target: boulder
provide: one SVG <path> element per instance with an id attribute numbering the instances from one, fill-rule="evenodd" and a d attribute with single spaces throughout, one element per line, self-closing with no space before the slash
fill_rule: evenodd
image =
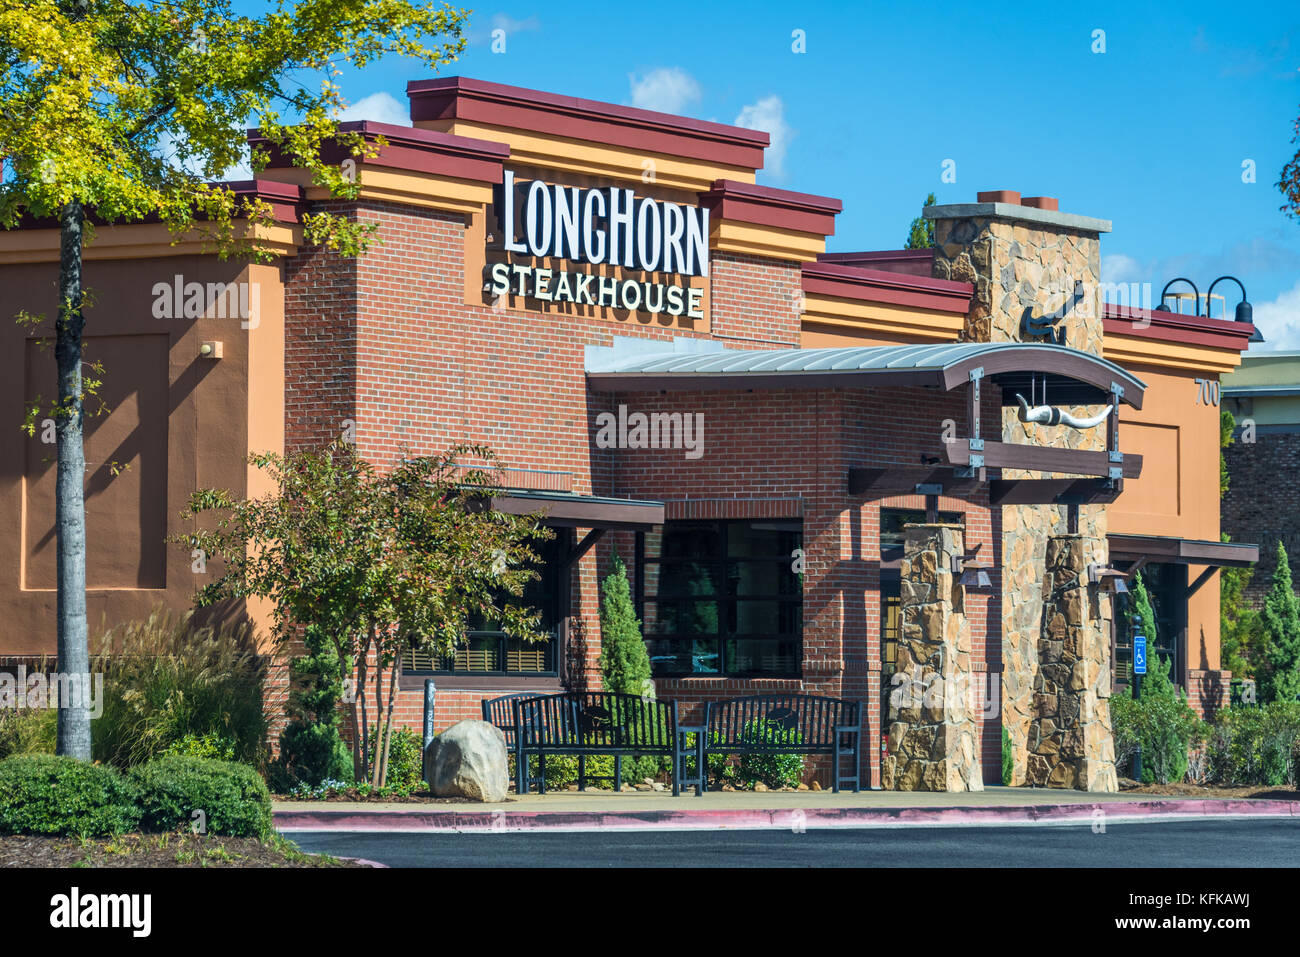
<path id="1" fill-rule="evenodd" d="M 509 780 L 506 743 L 504 733 L 492 724 L 479 720 L 463 720 L 451 726 L 431 741 L 426 754 L 427 781 L 434 794 L 441 797 L 461 797 L 484 802 L 500 802 L 506 799 Z"/>

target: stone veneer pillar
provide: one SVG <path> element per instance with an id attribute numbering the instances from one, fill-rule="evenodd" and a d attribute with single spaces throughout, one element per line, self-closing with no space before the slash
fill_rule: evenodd
<path id="1" fill-rule="evenodd" d="M 932 272 L 935 277 L 970 282 L 975 289 L 962 337 L 962 341 L 1045 341 L 1022 333 L 1022 318 L 1027 310 L 1037 317 L 1059 311 L 1074 298 L 1075 282 L 1083 282 L 1083 298 L 1067 308 L 1058 324 L 1066 346 L 1100 356 L 1103 352 L 1102 293 L 1100 282 L 1100 235 L 1111 230 L 1109 221 L 1059 212 L 1051 201 L 1022 206 L 1016 193 L 982 194 L 978 203 L 927 207 L 923 215 L 935 221 L 936 245 Z M 1034 692 L 1043 609 L 1043 573 L 1048 537 L 1067 532 L 1067 509 L 1061 505 L 1005 506 L 1002 511 L 1002 720 L 1011 737 L 1014 769 L 1011 784 L 1025 784 L 1031 729 L 1036 720 Z M 1083 432 L 1066 426 L 1044 426 L 1020 422 L 1015 405 L 1004 409 L 1001 441 L 1090 450 L 1105 449 L 1105 426 Z M 1090 550 L 1103 565 L 1107 559 L 1105 506 L 1080 506 L 1077 531 L 1094 541 Z M 1054 477 L 1047 474 L 1004 469 L 1003 478 Z M 1032 404 L 1055 404 L 1050 394 L 1024 397 Z M 1086 415 L 1098 409 L 1061 406 Z"/>
<path id="2" fill-rule="evenodd" d="M 1049 537 L 1046 547 L 1041 628 L 1037 644 L 1039 666 L 1034 681 L 1034 715 L 1029 731 L 1026 785 L 1113 792 L 1118 789 L 1114 761 L 1115 756 L 1109 706 L 1111 686 L 1109 635 L 1109 599 L 1087 581 L 1087 565 L 1095 558 L 1093 540 L 1080 534 Z"/>
<path id="3" fill-rule="evenodd" d="M 970 658 L 970 630 L 964 614 L 964 590 L 956 582 L 951 571 L 951 557 L 963 553 L 963 527 L 954 525 L 909 525 L 905 527 L 905 546 L 901 569 L 901 628 L 895 685 L 890 694 L 889 754 L 883 762 L 882 779 L 885 790 L 978 791 L 983 789 L 978 732 L 973 711 L 973 680 Z"/>

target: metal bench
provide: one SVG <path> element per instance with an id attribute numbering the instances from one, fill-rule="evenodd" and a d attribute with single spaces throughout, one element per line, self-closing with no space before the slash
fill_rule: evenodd
<path id="1" fill-rule="evenodd" d="M 838 792 L 842 785 L 852 785 L 854 792 L 860 791 L 861 761 L 860 702 L 812 695 L 787 694 L 750 696 L 707 703 L 702 734 L 704 753 L 709 754 L 826 754 L 832 757 L 833 790 Z M 851 759 L 852 774 L 840 774 L 843 758 Z M 707 773 L 701 773 L 701 786 L 707 789 Z"/>
<path id="2" fill-rule="evenodd" d="M 524 780 L 528 757 L 536 755 L 542 767 L 547 754 L 571 754 L 579 757 L 579 790 L 585 790 L 587 780 L 585 760 L 588 755 L 613 755 L 615 760 L 615 789 L 621 786 L 623 757 L 666 756 L 672 760 L 672 793 L 679 796 L 683 781 L 683 760 L 688 753 L 695 756 L 698 768 L 703 768 L 702 735 L 697 734 L 695 746 L 685 747 L 686 729 L 679 727 L 677 702 L 609 692 L 566 692 L 542 696 L 518 696 L 511 700 L 515 738 L 517 791 L 523 793 L 529 782 Z M 539 793 L 546 793 L 544 773 L 539 782 Z M 700 781 L 694 779 L 698 795 L 702 789 Z"/>
<path id="3" fill-rule="evenodd" d="M 517 735 L 513 703 L 516 699 L 536 697 L 535 692 L 523 692 L 504 695 L 493 699 L 482 699 L 481 704 L 483 720 L 492 724 L 502 731 L 505 736 L 507 748 L 510 753 L 517 753 Z M 516 775 L 518 793 L 526 793 L 532 785 L 541 783 L 544 777 L 544 767 L 539 766 L 537 776 L 525 776 L 522 780 L 522 789 L 519 788 L 520 777 Z"/>

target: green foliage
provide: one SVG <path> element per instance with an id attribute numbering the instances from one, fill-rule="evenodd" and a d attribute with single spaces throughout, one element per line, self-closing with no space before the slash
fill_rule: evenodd
<path id="1" fill-rule="evenodd" d="M 600 610 L 601 638 L 600 664 L 604 689 L 612 692 L 653 697 L 654 690 L 648 653 L 641 633 L 640 622 L 636 617 L 625 566 L 619 556 L 615 554 L 611 573 L 601 582 L 602 601 Z"/>
<path id="2" fill-rule="evenodd" d="M 711 753 L 707 756 L 708 770 L 711 778 L 721 784 L 728 784 L 741 788 L 751 788 L 759 781 L 769 788 L 796 787 L 801 782 L 805 766 L 805 758 L 803 754 L 769 751 L 753 753 L 740 753 L 738 762 L 733 763 L 727 754 Z M 772 721 L 751 720 L 745 724 L 737 736 L 739 742 L 746 744 L 795 745 L 802 743 L 802 737 L 797 730 L 784 728 Z M 721 744 L 722 737 L 715 731 L 710 744 Z"/>
<path id="3" fill-rule="evenodd" d="M 276 760 L 268 769 L 268 780 L 277 792 L 286 793 L 301 786 L 316 787 L 329 780 L 354 781 L 353 755 L 335 723 L 309 723 L 298 721 L 289 723 L 281 733 L 279 754 Z"/>
<path id="4" fill-rule="evenodd" d="M 1187 703 L 1186 693 L 1175 685 L 1170 678 L 1172 660 L 1157 656 L 1150 660 L 1147 675 L 1143 678 L 1140 697 L 1132 698 L 1132 690 L 1112 696 L 1110 703 L 1118 766 L 1124 766 L 1136 745 L 1142 748 L 1143 783 L 1169 783 L 1182 781 L 1188 770 L 1190 748 L 1205 735 L 1203 723 Z"/>
<path id="5" fill-rule="evenodd" d="M 233 762 L 235 750 L 233 742 L 228 739 L 212 733 L 197 735 L 188 732 L 182 738 L 168 746 L 162 756 L 176 756 L 202 758 Z"/>
<path id="6" fill-rule="evenodd" d="M 1260 685 L 1261 701 L 1294 701 L 1300 698 L 1300 600 L 1293 587 L 1287 552 L 1279 539 L 1276 550 L 1276 565 L 1270 590 L 1265 600 L 1262 618 L 1268 641 L 1266 652 L 1267 662 Z"/>
<path id="7" fill-rule="evenodd" d="M 1261 663 L 1267 662 L 1267 639 L 1261 614 L 1246 604 L 1244 595 L 1254 575 L 1254 566 L 1237 568 L 1227 567 L 1220 569 L 1221 667 L 1231 672 L 1234 678 L 1255 678 Z M 1223 541 L 1229 541 L 1229 535 L 1222 534 Z"/>
<path id="8" fill-rule="evenodd" d="M 49 708 L 26 708 L 22 709 L 0 708 L 0 759 L 22 754 L 54 754 L 57 731 L 57 710 Z"/>
<path id="9" fill-rule="evenodd" d="M 435 456 L 401 456 L 387 471 L 376 468 L 344 441 L 320 449 L 250 456 L 249 461 L 271 480 L 275 494 L 242 501 L 224 490 L 201 490 L 190 497 L 192 514 L 218 513 L 199 530 L 173 539 L 187 551 L 196 548 L 223 561 L 223 573 L 201 589 L 195 600 L 205 605 L 233 598 L 260 597 L 274 602 L 275 636 L 290 649 L 304 627 L 311 662 L 300 662 L 297 675 L 304 680 L 295 700 L 299 723 L 333 722 L 332 705 L 356 662 L 356 693 L 351 712 L 354 772 L 377 790 L 385 785 L 384 755 L 389 747 L 398 661 L 411 646 L 429 647 L 436 654 L 452 654 L 466 638 L 467 621 L 491 619 L 510 637 L 542 641 L 538 613 L 517 601 L 540 559 L 530 544 L 551 535 L 533 516 L 517 516 L 479 507 L 484 497 L 500 486 L 494 453 L 484 446 L 462 445 Z M 305 767 L 300 780 L 313 780 L 337 771 L 295 758 Z M 313 752 L 332 762 L 332 745 Z M 370 737 L 371 719 L 381 730 L 378 740 Z"/>
<path id="10" fill-rule="evenodd" d="M 1010 786 L 1013 780 L 1014 772 L 1014 761 L 1013 742 L 1009 731 L 1004 724 L 1001 730 L 1001 783 L 1005 786 Z"/>
<path id="11" fill-rule="evenodd" d="M 409 728 L 403 727 L 394 730 L 391 738 L 386 779 L 386 787 L 394 794 L 406 796 L 420 789 L 424 783 L 421 777 L 422 755 L 422 738 Z M 371 749 L 377 748 L 377 736 L 380 729 L 376 728 L 372 732 Z"/>
<path id="12" fill-rule="evenodd" d="M 278 756 L 269 769 L 268 779 L 277 791 L 286 792 L 303 785 L 317 786 L 328 779 L 354 780 L 353 754 L 341 734 L 339 705 L 343 694 L 343 675 L 351 670 L 351 666 L 342 664 L 332 637 L 316 624 L 308 624 L 303 630 L 302 646 L 305 652 L 290 660 L 291 682 L 287 713 L 290 719 L 280 734 Z"/>
<path id="13" fill-rule="evenodd" d="M 920 216 L 911 221 L 908 237 L 904 248 L 909 250 L 933 248 L 935 244 L 935 227 L 933 221 Z M 930 192 L 925 199 L 924 206 L 933 206 L 936 202 L 936 195 Z"/>
<path id="14" fill-rule="evenodd" d="M 266 838 L 272 833 L 272 808 L 269 792 L 260 775 L 248 766 L 236 763 L 193 757 L 169 756 L 133 768 L 129 775 L 138 790 L 143 825 L 146 829 L 168 831 L 182 826 L 189 827 L 200 821 L 210 834 Z M 203 812 L 200 818 L 194 812 Z"/>
<path id="15" fill-rule="evenodd" d="M 1154 612 L 1149 593 L 1145 583 L 1143 573 L 1134 576 L 1132 590 L 1134 615 L 1138 618 L 1142 634 L 1146 637 L 1148 648 L 1153 648 L 1157 640 L 1157 631 Z"/>
<path id="16" fill-rule="evenodd" d="M 24 755 L 0 760 L 0 834 L 22 833 L 50 835 L 103 836 L 135 830 L 141 818 L 136 787 L 113 767 L 89 764 L 67 756 L 43 755 Z"/>
<path id="17" fill-rule="evenodd" d="M 1233 707 L 1220 710 L 1210 727 L 1207 742 L 1210 775 L 1212 779 L 1224 783 L 1238 785 L 1256 784 L 1274 786 L 1296 783 L 1297 760 L 1300 756 L 1300 702 L 1275 701 L 1260 707 Z"/>
<path id="18" fill-rule="evenodd" d="M 104 673 L 103 715 L 92 722 L 94 758 L 124 769 L 165 754 L 192 752 L 206 739 L 217 753 L 260 768 L 264 761 L 268 723 L 263 704 L 263 686 L 267 663 L 258 651 L 249 625 L 196 626 L 190 614 L 179 616 L 157 609 L 146 621 L 129 623 L 108 632 L 90 670 Z"/>

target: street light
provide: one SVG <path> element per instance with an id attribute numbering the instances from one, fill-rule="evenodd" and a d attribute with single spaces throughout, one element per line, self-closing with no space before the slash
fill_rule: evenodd
<path id="1" fill-rule="evenodd" d="M 1199 304 L 1200 300 L 1199 291 L 1195 284 L 1191 280 L 1184 277 L 1179 277 L 1169 281 L 1162 290 L 1160 301 L 1156 308 L 1157 311 L 1163 311 L 1168 312 L 1172 311 L 1166 303 L 1166 299 L 1169 288 L 1176 283 L 1184 282 L 1192 287 L 1194 294 L 1194 299 L 1195 315 L 1199 318 Z"/>

